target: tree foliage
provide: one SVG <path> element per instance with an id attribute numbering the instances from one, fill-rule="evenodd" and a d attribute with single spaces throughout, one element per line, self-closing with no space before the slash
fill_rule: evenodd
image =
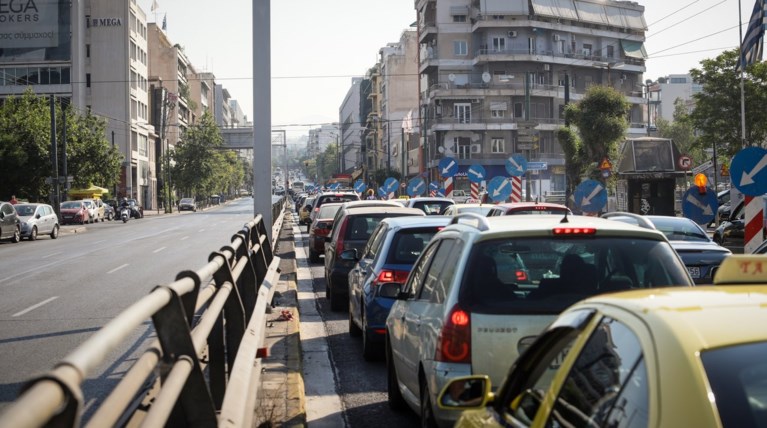
<path id="1" fill-rule="evenodd" d="M 202 117 L 199 122 L 189 127 L 182 136 L 181 140 L 171 153 L 172 162 L 176 162 L 171 169 L 172 184 L 181 191 L 182 195 L 208 195 L 212 193 L 215 181 L 216 167 L 219 162 L 218 151 L 223 147 L 223 138 L 211 115 L 206 112 Z"/>
<path id="2" fill-rule="evenodd" d="M 741 136 L 741 107 L 740 74 L 736 69 L 739 58 L 738 48 L 724 52 L 715 58 L 701 61 L 701 68 L 690 70 L 691 78 L 703 86 L 703 90 L 693 95 L 695 102 L 695 108 L 690 117 L 693 127 L 701 133 L 694 145 L 698 149 L 711 148 L 716 144 L 718 152 L 727 157 L 732 157 L 743 147 Z M 744 85 L 746 120 L 746 132 L 745 139 L 749 145 L 763 145 L 767 136 L 767 111 L 764 107 L 767 103 L 767 64 L 760 62 L 747 67 Z"/>
<path id="3" fill-rule="evenodd" d="M 595 85 L 588 89 L 580 102 L 568 105 L 565 110 L 565 117 L 575 128 L 561 128 L 558 132 L 558 139 L 565 155 L 568 197 L 573 192 L 584 176 L 601 179 L 597 165 L 605 157 L 615 159 L 617 154 L 619 142 L 623 139 L 628 125 L 627 118 L 630 107 L 624 96 L 611 87 Z"/>
<path id="4" fill-rule="evenodd" d="M 0 168 L 3 172 L 3 178 L 0 182 L 0 198 L 8 197 L 12 194 L 35 201 L 48 199 L 52 189 L 44 180 L 53 175 L 53 162 L 51 150 L 51 127 L 49 98 L 34 95 L 29 89 L 22 95 L 8 98 L 0 107 Z M 83 115 L 70 108 L 63 110 L 58 102 L 55 108 L 59 175 L 63 176 L 64 146 L 63 142 L 64 124 L 66 120 L 66 144 L 67 174 L 73 177 L 75 186 L 87 186 L 92 184 L 110 188 L 119 180 L 121 154 L 106 141 L 105 131 L 106 121 L 90 114 Z"/>

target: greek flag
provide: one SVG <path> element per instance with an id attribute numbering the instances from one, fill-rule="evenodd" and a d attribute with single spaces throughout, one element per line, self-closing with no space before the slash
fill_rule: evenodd
<path id="1" fill-rule="evenodd" d="M 167 30 L 167 13 L 166 13 L 163 18 L 162 25 L 162 30 L 165 31 Z"/>
<path id="2" fill-rule="evenodd" d="M 761 61 L 763 56 L 763 38 L 767 21 L 765 21 L 765 9 L 767 6 L 765 0 L 756 0 L 747 31 L 743 40 L 741 48 L 741 60 L 738 69 L 744 69 L 753 63 Z"/>

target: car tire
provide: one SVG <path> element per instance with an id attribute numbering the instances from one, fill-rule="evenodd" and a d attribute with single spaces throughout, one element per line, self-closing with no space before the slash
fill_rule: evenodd
<path id="1" fill-rule="evenodd" d="M 350 304 L 349 311 L 349 335 L 352 337 L 360 337 L 362 333 L 362 330 L 356 324 L 353 319 L 351 306 Z"/>
<path id="2" fill-rule="evenodd" d="M 319 253 L 316 252 L 310 249 L 309 252 L 309 258 L 310 262 L 314 263 L 318 263 L 320 262 L 320 258 Z"/>
<path id="3" fill-rule="evenodd" d="M 16 227 L 14 233 L 14 234 L 11 240 L 12 243 L 16 243 L 20 242 L 21 238 L 21 234 L 20 229 L 19 227 Z"/>
<path id="4" fill-rule="evenodd" d="M 381 352 L 380 343 L 377 343 L 371 340 L 371 335 L 372 333 L 368 327 L 367 329 L 367 324 L 364 312 L 362 314 L 362 324 L 363 358 L 367 361 L 375 361 L 379 360 L 381 356 Z"/>
<path id="5" fill-rule="evenodd" d="M 54 225 L 54 226 L 50 234 L 51 239 L 57 239 L 59 235 L 59 231 L 60 229 L 59 225 Z"/>
<path id="6" fill-rule="evenodd" d="M 406 409 L 407 405 L 399 389 L 395 365 L 393 361 L 391 348 L 387 337 L 386 344 L 386 358 L 387 380 L 387 400 L 390 409 L 394 411 L 402 411 Z"/>
<path id="7" fill-rule="evenodd" d="M 428 385 L 425 379 L 421 378 L 420 381 L 420 395 L 419 399 L 420 405 L 420 418 L 421 422 L 420 426 L 423 428 L 437 428 L 437 424 L 434 415 L 429 392 Z"/>
<path id="8" fill-rule="evenodd" d="M 29 241 L 35 241 L 37 238 L 38 233 L 37 228 L 36 226 L 33 226 L 31 231 L 29 237 L 28 236 Z"/>

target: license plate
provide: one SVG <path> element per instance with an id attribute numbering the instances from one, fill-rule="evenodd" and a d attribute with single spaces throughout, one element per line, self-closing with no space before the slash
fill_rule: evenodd
<path id="1" fill-rule="evenodd" d="M 696 266 L 692 267 L 687 267 L 688 273 L 689 273 L 691 277 L 695 279 L 700 278 L 700 268 Z"/>

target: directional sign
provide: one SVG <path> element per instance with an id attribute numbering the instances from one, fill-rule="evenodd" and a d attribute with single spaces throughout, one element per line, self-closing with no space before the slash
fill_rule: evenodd
<path id="1" fill-rule="evenodd" d="M 441 188 L 437 190 L 437 196 L 442 197 L 446 197 L 445 190 Z"/>
<path id="2" fill-rule="evenodd" d="M 485 168 L 483 166 L 476 164 L 470 166 L 467 172 L 468 178 L 471 182 L 475 183 L 479 183 L 485 180 L 486 174 Z"/>
<path id="3" fill-rule="evenodd" d="M 527 169 L 530 170 L 536 171 L 541 170 L 547 170 L 547 162 L 528 162 L 527 165 Z"/>
<path id="4" fill-rule="evenodd" d="M 440 183 L 436 181 L 432 181 L 429 185 L 429 190 L 432 191 L 436 191 L 440 189 Z"/>
<path id="5" fill-rule="evenodd" d="M 695 175 L 704 171 L 712 167 L 713 166 L 713 162 L 714 161 L 710 160 L 709 161 L 702 163 L 702 164 L 695 167 L 691 171 L 693 175 Z"/>
<path id="6" fill-rule="evenodd" d="M 385 197 L 389 194 L 383 186 L 382 186 L 378 188 L 378 193 L 379 197 Z"/>
<path id="7" fill-rule="evenodd" d="M 385 180 L 383 187 L 385 190 L 387 194 L 391 193 L 396 191 L 399 184 L 399 181 L 393 177 L 390 177 Z"/>
<path id="8" fill-rule="evenodd" d="M 730 166 L 730 172 L 732 183 L 735 187 L 747 196 L 758 196 L 767 193 L 767 161 L 767 150 L 760 147 L 748 147 L 738 152 L 733 159 Z"/>
<path id="9" fill-rule="evenodd" d="M 495 202 L 499 202 L 507 200 L 510 197 L 512 189 L 512 185 L 506 177 L 500 176 L 495 176 L 488 184 L 488 194 L 491 199 Z"/>
<path id="10" fill-rule="evenodd" d="M 583 212 L 597 212 L 604 208 L 607 203 L 607 193 L 603 184 L 595 180 L 586 180 L 577 186 L 574 193 L 575 202 Z"/>
<path id="11" fill-rule="evenodd" d="M 682 200 L 682 208 L 683 216 L 688 218 L 701 225 L 707 224 L 713 221 L 718 210 L 718 201 L 716 193 L 712 188 L 706 188 L 705 194 L 700 194 L 698 186 L 691 186 L 685 193 Z"/>
<path id="12" fill-rule="evenodd" d="M 327 187 L 332 190 L 336 190 L 340 187 L 340 183 L 336 182 L 338 183 L 332 183 L 332 184 Z"/>
<path id="13" fill-rule="evenodd" d="M 507 173 L 512 176 L 520 176 L 524 175 L 527 169 L 527 161 L 523 154 L 515 154 L 510 157 L 506 160 L 505 166 Z"/>
<path id="14" fill-rule="evenodd" d="M 355 182 L 354 186 L 354 190 L 358 193 L 364 193 L 367 187 L 363 180 L 359 179 Z"/>
<path id="15" fill-rule="evenodd" d="M 419 196 L 425 191 L 427 186 L 422 178 L 417 177 L 410 180 L 407 185 L 407 192 L 410 197 L 414 197 Z"/>
<path id="16" fill-rule="evenodd" d="M 439 162 L 438 166 L 439 172 L 443 178 L 449 178 L 454 176 L 458 171 L 458 164 L 454 158 L 450 157 L 443 157 Z"/>

